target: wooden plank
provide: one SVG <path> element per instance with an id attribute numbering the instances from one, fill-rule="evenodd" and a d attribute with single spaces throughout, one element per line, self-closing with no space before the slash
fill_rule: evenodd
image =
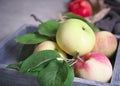
<path id="1" fill-rule="evenodd" d="M 120 86 L 120 46 L 119 44 L 116 56 L 116 58 L 114 66 L 112 78 L 111 83 L 114 85 Z M 120 41 L 119 42 L 120 44 Z"/>

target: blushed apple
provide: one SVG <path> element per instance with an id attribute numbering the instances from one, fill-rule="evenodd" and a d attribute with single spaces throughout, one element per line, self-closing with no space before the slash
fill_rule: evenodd
<path id="1" fill-rule="evenodd" d="M 59 47 L 68 54 L 74 56 L 75 56 L 78 51 L 82 57 L 83 54 L 84 55 L 92 50 L 95 44 L 95 35 L 93 31 L 89 26 L 89 25 L 84 22 L 84 21 L 77 19 L 69 19 L 67 20 L 61 24 L 57 31 L 56 36 L 56 40 Z"/>
<path id="2" fill-rule="evenodd" d="M 96 41 L 94 48 L 92 51 L 95 52 L 99 52 L 105 55 L 110 58 L 115 52 L 117 48 L 117 40 L 115 36 L 110 32 L 106 31 L 100 31 L 95 33 Z"/>
<path id="3" fill-rule="evenodd" d="M 90 80 L 93 80 L 103 82 L 107 82 L 111 79 L 112 75 L 112 67 L 111 63 L 108 58 L 104 55 L 99 53 L 92 52 L 92 53 L 87 54 L 85 55 L 79 59 L 77 59 L 75 64 L 74 65 L 74 71 L 76 76 L 82 78 Z"/>
<path id="4" fill-rule="evenodd" d="M 67 59 L 67 54 L 59 48 L 55 42 L 51 41 L 45 41 L 36 46 L 35 50 L 33 51 L 36 52 L 44 50 L 57 50 L 60 55 L 64 61 L 65 60 Z M 61 60 L 61 59 L 60 58 L 60 60 Z"/>

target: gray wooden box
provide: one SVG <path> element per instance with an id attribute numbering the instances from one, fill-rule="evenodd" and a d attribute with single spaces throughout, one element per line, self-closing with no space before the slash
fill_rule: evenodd
<path id="1" fill-rule="evenodd" d="M 19 56 L 23 47 L 24 46 L 20 44 L 15 42 L 15 37 L 28 33 L 35 32 L 37 29 L 37 27 L 33 25 L 23 25 L 23 26 L 19 28 L 17 32 L 16 32 L 12 35 L 7 38 L 0 43 L 0 86 L 39 86 L 39 85 L 35 77 L 27 76 L 28 75 L 23 75 L 14 70 L 12 70 L 5 68 L 8 64 L 13 63 L 17 63 L 17 61 L 19 58 Z M 109 83 L 105 83 L 89 80 L 87 80 L 80 78 L 75 77 L 74 79 L 73 86 L 120 86 L 120 66 L 119 68 L 120 62 L 120 46 L 118 45 L 118 51 L 117 49 L 115 56 L 114 54 L 114 59 L 111 59 L 111 61 L 114 66 L 112 78 L 110 82 Z M 119 43 L 119 41 L 118 39 L 118 43 Z M 119 38 L 119 36 L 117 37 Z"/>

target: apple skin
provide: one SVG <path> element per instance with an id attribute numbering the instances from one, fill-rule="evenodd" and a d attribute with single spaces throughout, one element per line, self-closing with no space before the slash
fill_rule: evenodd
<path id="1" fill-rule="evenodd" d="M 67 54 L 59 48 L 57 44 L 55 42 L 51 41 L 45 41 L 37 45 L 35 49 L 34 48 L 34 52 L 36 52 L 44 50 L 57 50 L 60 55 L 62 59 L 59 58 L 59 60 L 66 60 L 67 58 Z"/>
<path id="2" fill-rule="evenodd" d="M 93 31 L 88 25 L 89 24 L 87 24 L 81 20 L 77 19 L 69 19 L 67 20 L 61 24 L 57 31 L 56 36 L 56 40 L 59 47 L 68 54 L 74 56 L 75 56 L 77 52 L 80 53 L 81 56 L 84 55 L 92 50 L 95 44 L 95 35 Z"/>
<path id="3" fill-rule="evenodd" d="M 45 41 L 37 45 L 34 51 L 35 52 L 43 50 L 55 50 L 57 46 L 55 42 L 51 41 Z"/>
<path id="4" fill-rule="evenodd" d="M 86 0 L 75 0 L 71 2 L 68 7 L 70 12 L 72 12 L 83 17 L 88 17 L 92 15 L 92 7 L 90 3 Z"/>
<path id="5" fill-rule="evenodd" d="M 91 52 L 93 53 L 89 53 L 80 58 L 84 61 L 82 61 L 78 59 L 77 59 L 75 64 L 74 65 L 74 72 L 76 77 L 78 77 L 90 80 L 98 81 L 103 82 L 107 82 L 111 79 L 112 75 L 112 66 L 109 60 L 105 55 L 99 53 Z"/>
<path id="6" fill-rule="evenodd" d="M 94 52 L 98 52 L 103 54 L 108 57 L 111 58 L 112 56 L 115 52 L 117 48 L 117 40 L 115 36 L 110 32 L 106 31 L 100 31 L 95 33 L 96 41 L 95 45 L 92 51 Z"/>

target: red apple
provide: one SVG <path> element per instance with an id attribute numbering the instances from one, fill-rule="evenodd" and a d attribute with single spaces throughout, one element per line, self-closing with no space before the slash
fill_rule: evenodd
<path id="1" fill-rule="evenodd" d="M 115 52 L 117 48 L 117 40 L 115 36 L 110 32 L 106 31 L 99 31 L 101 32 L 97 32 L 95 33 L 96 41 L 94 48 L 92 51 L 95 52 L 99 52 L 105 55 L 110 58 Z"/>
<path id="2" fill-rule="evenodd" d="M 91 52 L 93 53 L 90 53 L 86 55 L 85 55 L 79 59 L 77 59 L 75 64 L 74 65 L 74 71 L 76 76 L 82 78 L 90 80 L 93 80 L 103 82 L 108 82 L 110 79 L 112 75 L 112 66 L 109 60 L 106 56 L 99 53 Z"/>
<path id="3" fill-rule="evenodd" d="M 74 0 L 76 1 L 72 1 L 69 5 L 69 11 L 70 11 L 83 17 L 88 17 L 92 15 L 92 7 L 90 3 L 86 0 Z"/>

